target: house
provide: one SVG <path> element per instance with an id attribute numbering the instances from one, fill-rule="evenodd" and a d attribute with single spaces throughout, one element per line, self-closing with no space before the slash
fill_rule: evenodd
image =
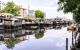
<path id="1" fill-rule="evenodd" d="M 14 18 L 9 18 L 11 19 L 4 19 L 4 28 L 7 29 L 14 29 L 15 30 L 22 29 L 22 20 Z"/>
<path id="2" fill-rule="evenodd" d="M 3 18 L 8 19 L 13 17 L 13 15 L 9 13 L 0 13 L 0 18 Z"/>
<path id="3" fill-rule="evenodd" d="M 4 23 L 4 19 L 9 19 L 13 17 L 13 15 L 9 13 L 0 13 L 0 29 L 4 29 L 4 25 L 3 27 Z"/>
<path id="4" fill-rule="evenodd" d="M 20 14 L 21 17 L 26 17 L 28 13 L 28 9 L 22 8 L 20 8 L 20 12 L 19 10 Z"/>

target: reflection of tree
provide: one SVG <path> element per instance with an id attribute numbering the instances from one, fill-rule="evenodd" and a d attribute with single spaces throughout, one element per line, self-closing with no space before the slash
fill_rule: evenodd
<path id="1" fill-rule="evenodd" d="M 44 35 L 44 33 L 37 33 L 36 35 L 35 33 L 35 38 L 38 39 L 42 38 Z"/>
<path id="2" fill-rule="evenodd" d="M 5 40 L 6 47 L 10 49 L 11 48 L 12 49 L 15 45 L 15 41 L 17 41 L 13 38 L 10 38 Z"/>
<path id="3" fill-rule="evenodd" d="M 79 34 L 78 41 L 77 47 L 80 48 L 80 36 Z"/>
<path id="4" fill-rule="evenodd" d="M 53 29 L 61 29 L 62 27 L 62 25 L 53 25 Z"/>
<path id="5" fill-rule="evenodd" d="M 7 48 L 12 49 L 14 48 L 16 43 L 20 42 L 20 40 L 16 38 L 11 38 L 4 40 L 5 43 Z"/>

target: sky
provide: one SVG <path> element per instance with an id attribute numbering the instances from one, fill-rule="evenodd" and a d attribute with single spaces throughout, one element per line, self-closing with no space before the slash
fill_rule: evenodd
<path id="1" fill-rule="evenodd" d="M 59 12 L 57 11 L 58 7 L 59 7 L 57 3 L 59 1 L 57 0 L 0 0 L 1 1 L 5 3 L 12 1 L 17 5 L 19 6 L 23 6 L 22 7 L 27 9 L 29 5 L 29 9 L 34 10 L 40 10 L 44 12 L 45 14 L 46 12 L 46 17 L 44 18 L 54 18 L 58 16 L 59 17 L 65 18 L 72 19 L 72 14 L 71 13 L 65 14 L 61 11 Z"/>

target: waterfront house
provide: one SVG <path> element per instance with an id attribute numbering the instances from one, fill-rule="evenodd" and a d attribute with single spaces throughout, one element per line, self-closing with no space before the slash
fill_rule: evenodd
<path id="1" fill-rule="evenodd" d="M 4 26 L 4 19 L 9 19 L 13 17 L 13 15 L 9 13 L 0 13 L 0 29 L 4 29 L 3 24 Z"/>
<path id="2" fill-rule="evenodd" d="M 17 28 L 14 30 L 18 29 L 21 29 L 22 25 L 22 21 L 19 19 L 13 18 L 9 18 L 11 19 L 4 19 L 4 28 L 6 28 L 10 29 Z"/>
<path id="3" fill-rule="evenodd" d="M 28 9 L 23 8 L 21 7 L 19 12 L 21 17 L 26 17 L 28 13 Z"/>
<path id="4" fill-rule="evenodd" d="M 62 19 L 63 18 L 58 17 L 54 18 L 54 20 L 57 24 L 61 24 L 62 23 Z"/>
<path id="5" fill-rule="evenodd" d="M 9 19 L 15 16 L 11 15 L 13 14 L 7 13 L 0 13 L 0 18 L 5 19 L 3 18 L 8 19 Z"/>

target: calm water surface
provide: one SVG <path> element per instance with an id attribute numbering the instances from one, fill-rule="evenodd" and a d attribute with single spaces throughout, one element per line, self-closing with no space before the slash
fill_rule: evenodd
<path id="1" fill-rule="evenodd" d="M 0 50 L 10 50 L 11 49 L 11 50 L 66 50 L 66 40 L 65 39 L 66 38 L 66 34 L 68 34 L 68 38 L 69 38 L 69 49 L 71 45 L 71 32 L 68 32 L 67 30 L 66 27 L 64 27 L 60 29 L 48 29 L 47 27 L 46 29 L 38 29 L 38 30 L 20 30 L 12 33 L 14 35 L 13 37 L 16 36 L 17 34 L 28 34 L 24 36 L 24 35 L 23 36 L 17 37 L 15 39 L 18 39 L 14 41 L 17 41 L 17 42 L 12 41 L 15 43 L 12 43 L 10 42 L 10 43 L 7 43 L 5 42 L 6 40 L 3 41 L 0 41 Z M 10 33 L 5 33 L 7 36 L 6 37 L 8 36 L 9 37 L 10 36 Z M 16 33 L 18 33 L 16 34 Z M 11 46 L 9 47 L 9 46 Z M 9 34 L 9 35 L 8 34 Z M 6 39 L 6 38 L 5 38 Z M 10 44 L 10 45 L 9 45 Z"/>

